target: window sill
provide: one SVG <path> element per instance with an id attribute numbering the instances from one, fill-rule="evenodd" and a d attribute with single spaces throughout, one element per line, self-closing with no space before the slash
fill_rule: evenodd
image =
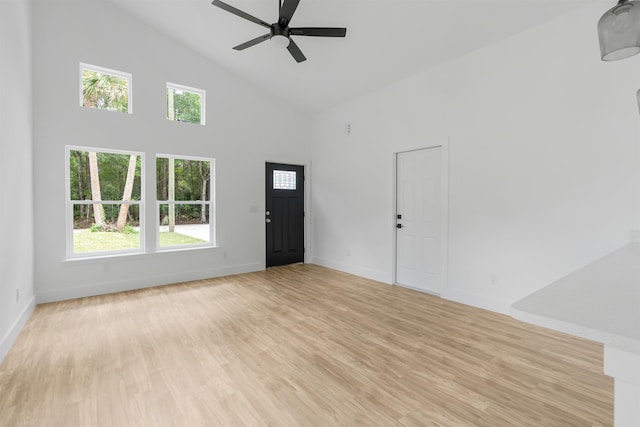
<path id="1" fill-rule="evenodd" d="M 84 264 L 101 263 L 112 260 L 127 260 L 136 261 L 155 258 L 159 256 L 163 257 L 175 255 L 187 255 L 194 252 L 215 251 L 219 249 L 219 246 L 197 246 L 199 247 L 177 248 L 172 248 L 160 249 L 154 252 L 145 252 L 123 253 L 105 254 L 93 256 L 66 258 L 61 261 L 65 264 L 70 264 L 80 263 Z"/>

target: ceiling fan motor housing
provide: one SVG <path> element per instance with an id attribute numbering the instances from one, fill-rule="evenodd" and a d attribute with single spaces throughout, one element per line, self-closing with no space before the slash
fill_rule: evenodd
<path id="1" fill-rule="evenodd" d="M 270 41 L 273 46 L 277 48 L 285 48 L 289 46 L 290 42 L 290 32 L 287 26 L 283 26 L 277 23 L 271 26 L 270 33 L 271 34 Z"/>
<path id="2" fill-rule="evenodd" d="M 283 36 L 287 38 L 291 37 L 290 36 L 290 32 L 288 26 L 284 26 L 284 27 L 277 23 L 276 23 L 271 26 L 271 37 L 278 36 Z"/>

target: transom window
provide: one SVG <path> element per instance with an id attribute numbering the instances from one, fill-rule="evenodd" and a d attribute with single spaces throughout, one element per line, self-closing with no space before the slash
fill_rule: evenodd
<path id="1" fill-rule="evenodd" d="M 78 147 L 66 147 L 67 196 L 67 254 L 69 258 L 125 252 L 140 252 L 144 250 L 143 227 L 142 223 L 144 216 L 143 153 Z"/>
<path id="2" fill-rule="evenodd" d="M 132 83 L 132 75 L 128 73 L 88 64 L 80 63 L 80 106 L 105 110 L 132 113 L 132 99 L 131 95 Z"/>
<path id="3" fill-rule="evenodd" d="M 205 125 L 205 96 L 206 94 L 204 90 L 189 87 L 172 83 L 167 83 L 167 119 L 174 121 L 193 123 Z"/>
<path id="4" fill-rule="evenodd" d="M 195 246 L 215 246 L 214 226 L 213 183 L 214 173 L 214 159 L 158 155 L 156 161 L 158 240 L 160 249 Z"/>

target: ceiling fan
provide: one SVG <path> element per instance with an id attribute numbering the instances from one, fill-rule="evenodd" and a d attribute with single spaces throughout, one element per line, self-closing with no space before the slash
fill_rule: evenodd
<path id="1" fill-rule="evenodd" d="M 345 37 L 346 33 L 346 28 L 323 28 L 313 27 L 291 28 L 289 24 L 293 15 L 296 10 L 300 0 L 279 0 L 279 17 L 276 23 L 270 24 L 219 0 L 213 0 L 212 4 L 231 13 L 269 29 L 269 33 L 258 37 L 249 41 L 234 47 L 235 50 L 242 50 L 258 44 L 269 39 L 277 46 L 286 48 L 298 63 L 305 61 L 306 58 L 295 42 L 291 38 L 291 36 L 340 37 Z"/>

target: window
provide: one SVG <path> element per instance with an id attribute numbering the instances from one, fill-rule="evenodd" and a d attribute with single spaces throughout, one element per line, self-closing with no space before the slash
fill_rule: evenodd
<path id="1" fill-rule="evenodd" d="M 159 245 L 160 249 L 195 246 L 215 246 L 214 229 L 213 183 L 214 175 L 214 159 L 192 158 L 163 155 L 158 155 L 156 161 L 157 203 L 157 217 L 158 221 Z"/>
<path id="2" fill-rule="evenodd" d="M 132 113 L 132 100 L 131 96 L 132 76 L 131 74 L 92 65 L 80 63 L 80 106 L 121 112 Z"/>
<path id="3" fill-rule="evenodd" d="M 296 172 L 294 171 L 273 170 L 273 190 L 296 190 Z"/>
<path id="4" fill-rule="evenodd" d="M 171 83 L 167 83 L 166 94 L 167 92 L 167 119 L 174 121 L 194 123 L 205 125 L 205 91 L 189 87 Z"/>
<path id="5" fill-rule="evenodd" d="M 76 147 L 66 147 L 67 199 L 67 254 L 69 258 L 125 252 L 143 252 L 143 232 L 142 221 L 144 217 L 143 192 L 143 153 Z"/>

